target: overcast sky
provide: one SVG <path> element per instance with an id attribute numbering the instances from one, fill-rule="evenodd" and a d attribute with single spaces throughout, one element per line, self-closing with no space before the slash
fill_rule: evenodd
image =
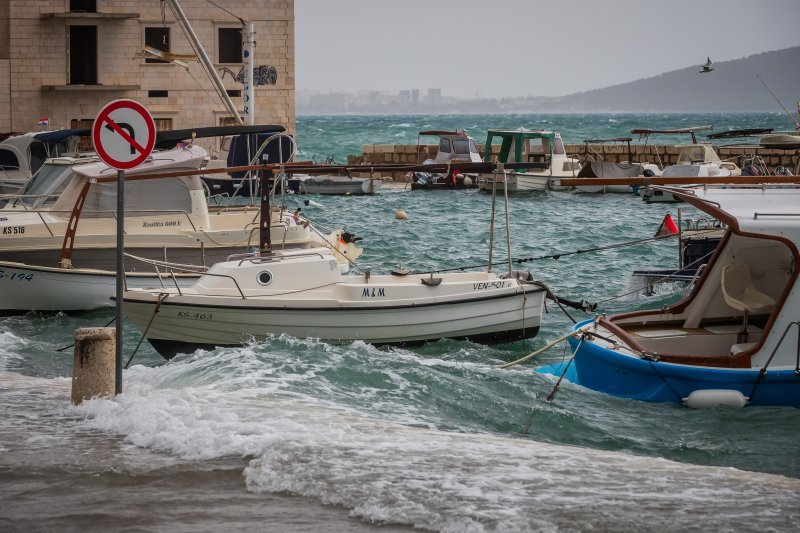
<path id="1" fill-rule="evenodd" d="M 708 55 L 714 61 L 738 59 L 752 54 L 800 45 L 800 0 L 317 0 L 295 0 L 296 32 L 296 88 L 328 92 L 373 89 L 394 93 L 401 89 L 441 88 L 445 96 L 475 97 L 526 96 L 557 96 L 639 79 L 703 63 Z"/>

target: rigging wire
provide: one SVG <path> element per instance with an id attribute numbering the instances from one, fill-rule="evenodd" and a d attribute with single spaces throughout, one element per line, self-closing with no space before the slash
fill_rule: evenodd
<path id="1" fill-rule="evenodd" d="M 207 0 L 208 3 L 237 19 L 244 27 L 245 23 L 245 22 L 243 18 L 238 16 L 230 11 L 217 4 L 211 0 Z"/>

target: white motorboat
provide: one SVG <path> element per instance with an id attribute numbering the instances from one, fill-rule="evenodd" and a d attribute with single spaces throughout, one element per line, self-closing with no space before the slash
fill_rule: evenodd
<path id="1" fill-rule="evenodd" d="M 49 161 L 38 175 L 28 184 L 20 197 L 0 210 L 0 260 L 40 266 L 57 266 L 65 262 L 74 267 L 113 270 L 115 265 L 116 225 L 116 172 L 95 159 L 57 158 Z M 205 265 L 224 260 L 231 254 L 243 252 L 258 244 L 260 207 L 247 205 L 208 206 L 201 178 L 195 175 L 148 179 L 136 179 L 139 174 L 159 172 L 188 172 L 198 170 L 206 158 L 206 151 L 199 146 L 190 145 L 156 153 L 135 170 L 126 173 L 126 249 L 140 256 L 186 264 Z M 317 245 L 322 242 L 305 221 L 284 211 L 273 210 L 271 227 L 272 239 L 275 247 L 308 246 L 312 241 Z"/>
<path id="2" fill-rule="evenodd" d="M 116 287 L 116 274 L 114 270 L 94 268 L 73 268 L 55 267 L 0 261 L 0 315 L 11 315 L 29 312 L 76 312 L 112 306 Z M 172 264 L 127 254 L 128 258 L 125 262 L 125 287 L 138 288 L 165 286 L 189 287 L 207 268 L 188 265 L 179 265 L 177 271 Z M 314 241 L 327 246 L 342 272 L 346 272 L 351 262 L 358 258 L 362 251 L 352 240 L 352 236 L 343 230 L 339 229 Z"/>
<path id="3" fill-rule="evenodd" d="M 724 177 L 741 175 L 741 169 L 734 163 L 730 161 L 722 161 L 710 143 L 678 145 L 678 157 L 677 164 L 665 167 L 661 175 L 665 177 Z M 647 187 L 641 187 L 639 193 L 645 203 L 666 203 L 679 201 L 672 194 L 670 189 Z M 698 188 L 697 186 L 689 184 L 682 187 L 688 189 Z"/>
<path id="4" fill-rule="evenodd" d="M 412 174 L 411 190 L 433 190 L 473 188 L 477 186 L 477 175 L 462 173 L 457 165 L 464 163 L 478 163 L 482 161 L 481 157 L 474 140 L 466 132 L 458 131 L 431 130 L 418 132 L 417 151 L 418 162 L 423 165 L 431 164 L 452 165 L 449 173 L 440 173 L 421 171 L 417 171 Z M 438 138 L 437 152 L 434 158 L 421 161 L 421 146 L 420 141 L 423 136 L 432 136 Z"/>
<path id="5" fill-rule="evenodd" d="M 694 207 L 727 224 L 728 231 L 687 298 L 672 305 L 650 310 L 636 310 L 584 322 L 575 326 L 576 335 L 569 340 L 576 354 L 570 361 L 542 368 L 538 371 L 562 375 L 579 385 L 612 395 L 648 401 L 674 402 L 693 407 L 763 405 L 800 406 L 800 288 L 798 282 L 800 255 L 800 218 L 796 214 L 800 196 L 800 189 L 762 187 L 733 187 L 701 190 L 693 194 L 673 191 Z"/>
<path id="6" fill-rule="evenodd" d="M 495 140 L 501 141 L 500 148 L 499 161 L 505 165 L 507 171 L 504 176 L 508 183 L 508 192 L 524 192 L 554 190 L 567 190 L 571 187 L 558 185 L 554 178 L 575 177 L 582 167 L 578 159 L 567 156 L 560 134 L 556 132 L 540 130 L 530 130 L 522 128 L 515 130 L 488 130 L 484 159 L 489 163 L 492 159 L 492 145 Z M 503 178 L 499 173 L 493 174 L 481 174 L 478 178 L 478 189 L 484 191 L 491 191 L 497 181 L 499 189 L 503 187 L 498 182 Z M 539 164 L 539 168 L 514 170 L 514 163 L 530 163 Z"/>
<path id="7" fill-rule="evenodd" d="M 214 265 L 189 288 L 127 290 L 123 295 L 126 315 L 165 358 L 201 347 L 236 346 L 282 334 L 300 337 L 313 337 L 336 343 L 359 340 L 377 344 L 413 344 L 444 338 L 468 339 L 480 342 L 504 342 L 536 336 L 539 329 L 547 288 L 528 273 L 511 271 L 510 240 L 507 275 L 498 275 L 489 268 L 483 271 L 465 272 L 411 273 L 402 269 L 387 275 L 373 275 L 370 271 L 344 276 L 329 248 L 272 252 L 266 231 L 260 243 L 261 254 Z M 508 220 L 508 199 L 506 194 L 506 216 Z"/>
<path id="8" fill-rule="evenodd" d="M 89 129 L 67 129 L 58 131 L 31 132 L 10 137 L 0 143 L 0 207 L 6 202 L 5 196 L 17 194 L 22 187 L 38 172 L 47 159 L 68 154 L 76 154 L 78 151 L 79 137 L 91 135 Z"/>
<path id="9" fill-rule="evenodd" d="M 464 338 L 479 342 L 503 342 L 536 336 L 540 325 L 546 289 L 532 280 L 501 276 L 491 272 L 390 275 L 342 275 L 330 250 L 321 248 L 313 250 L 283 251 L 272 254 L 216 264 L 190 287 L 179 289 L 131 289 L 124 293 L 124 308 L 128 317 L 164 358 L 203 347 L 243 345 L 273 335 L 286 334 L 298 337 L 315 337 L 329 342 L 340 343 L 358 340 L 378 344 L 412 344 L 443 338 Z"/>

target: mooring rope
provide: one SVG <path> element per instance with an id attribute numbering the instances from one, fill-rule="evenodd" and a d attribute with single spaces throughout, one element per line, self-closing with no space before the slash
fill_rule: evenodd
<path id="1" fill-rule="evenodd" d="M 558 260 L 562 257 L 579 254 L 613 249 L 636 245 L 655 241 L 668 239 L 677 235 L 676 234 L 653 237 L 589 248 L 585 248 L 572 251 L 564 252 L 532 257 L 528 257 L 512 259 L 511 263 L 518 264 L 547 259 L 554 259 Z M 490 263 L 479 264 L 420 272 L 421 273 L 438 273 L 488 267 Z M 501 261 L 494 264 L 508 264 L 509 261 Z"/>
<path id="2" fill-rule="evenodd" d="M 153 314 L 150 319 L 147 326 L 144 331 L 130 357 L 126 363 L 123 368 L 127 370 L 142 343 L 153 322 L 156 315 L 159 312 L 162 302 L 168 297 L 169 293 L 160 293 L 154 310 Z"/>

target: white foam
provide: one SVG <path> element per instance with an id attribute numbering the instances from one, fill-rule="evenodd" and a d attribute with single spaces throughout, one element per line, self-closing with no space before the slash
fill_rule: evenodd
<path id="1" fill-rule="evenodd" d="M 210 365 L 225 365 L 226 353 L 221 360 L 199 356 L 160 368 L 135 367 L 126 373 L 127 391 L 116 402 L 95 400 L 74 409 L 89 416 L 84 425 L 123 434 L 130 443 L 192 461 L 232 456 L 252 458 L 244 471 L 247 488 L 255 492 L 285 492 L 318 498 L 321 502 L 345 506 L 356 516 L 372 521 L 386 521 L 445 531 L 528 531 L 534 529 L 686 529 L 696 527 L 698 516 L 713 517 L 714 528 L 790 529 L 797 520 L 800 480 L 723 468 L 689 465 L 661 459 L 536 442 L 529 439 L 426 429 L 366 417 L 327 405 L 311 397 L 291 393 L 280 379 L 271 380 L 263 373 L 254 377 L 243 371 L 231 379 L 214 379 Z M 247 359 L 259 357 L 256 352 L 230 351 L 245 368 L 256 369 Z"/>

